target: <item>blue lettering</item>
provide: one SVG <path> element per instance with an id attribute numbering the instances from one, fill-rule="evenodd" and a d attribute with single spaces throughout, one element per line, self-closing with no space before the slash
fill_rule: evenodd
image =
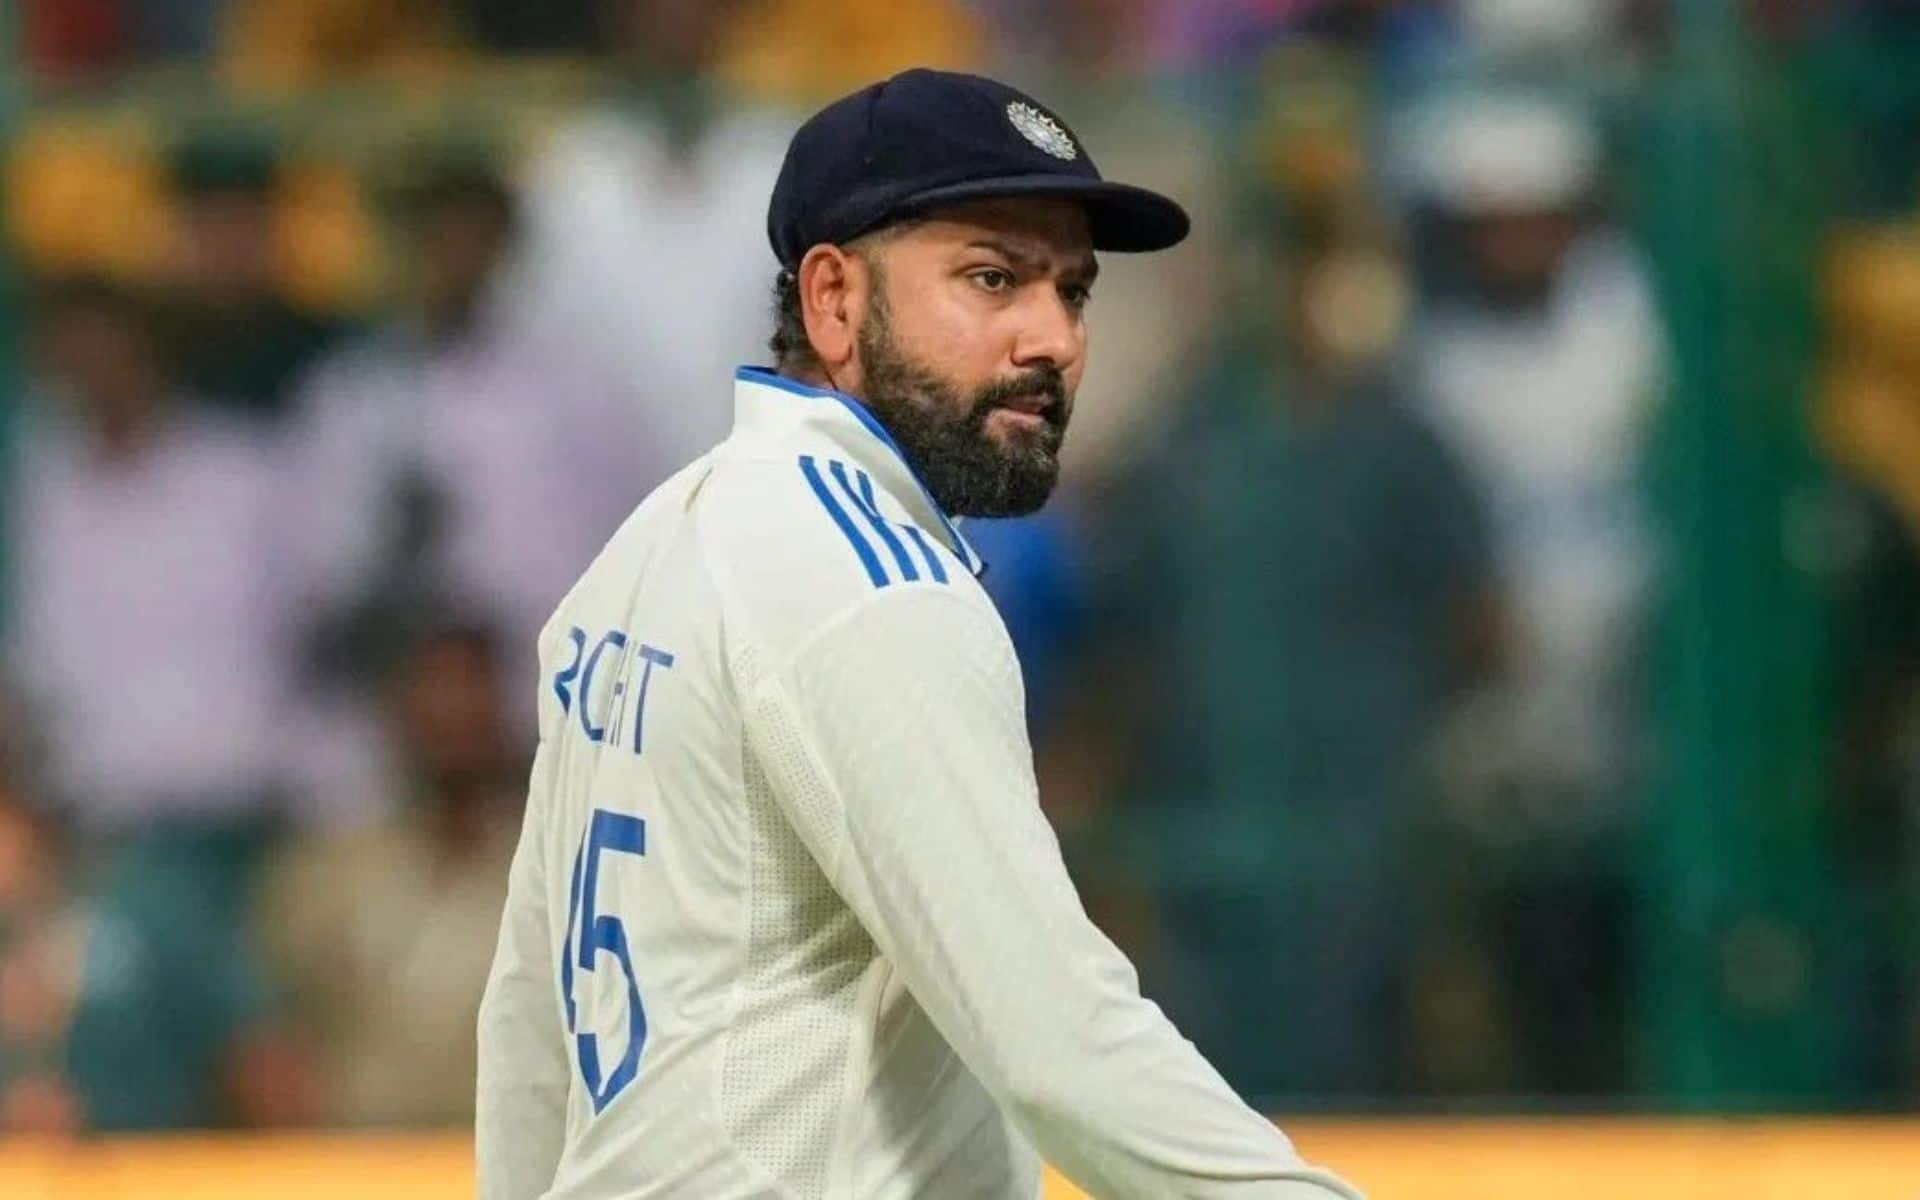
<path id="1" fill-rule="evenodd" d="M 570 664 L 554 676 L 553 685 L 563 709 L 563 713 L 571 710 L 572 697 L 569 686 L 579 671 L 585 647 L 586 635 L 582 629 L 576 626 L 569 631 L 569 637 L 573 644 L 574 652 Z"/>
<path id="2" fill-rule="evenodd" d="M 637 654 L 644 662 L 635 706 L 633 750 L 637 756 L 643 753 L 643 727 L 648 689 L 653 669 L 656 665 L 664 669 L 671 669 L 676 659 L 673 654 L 642 643 L 638 648 Z"/>
<path id="3" fill-rule="evenodd" d="M 593 686 L 601 658 L 609 649 L 619 652 L 629 647 L 629 636 L 618 629 L 604 633 L 587 653 L 588 634 L 576 625 L 567 634 L 574 648 L 569 663 L 552 677 L 552 684 L 564 713 L 573 714 L 577 700 L 579 726 L 589 741 L 596 744 L 622 740 L 627 712 L 630 670 L 623 666 L 604 703 L 595 704 Z M 674 653 L 640 642 L 632 655 L 641 663 L 638 684 L 631 697 L 633 721 L 632 752 L 637 756 L 643 753 L 644 717 L 654 668 L 672 669 L 676 660 Z"/>
<path id="4" fill-rule="evenodd" d="M 626 635 L 618 630 L 606 633 L 596 645 L 580 676 L 580 698 L 579 715 L 583 730 L 591 742 L 598 743 L 603 740 L 606 732 L 604 725 L 594 725 L 590 710 L 593 674 L 604 651 L 610 647 L 617 649 L 624 648 L 627 643 Z"/>

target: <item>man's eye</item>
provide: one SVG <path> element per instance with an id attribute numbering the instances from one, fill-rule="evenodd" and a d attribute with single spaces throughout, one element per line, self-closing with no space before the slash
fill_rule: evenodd
<path id="1" fill-rule="evenodd" d="M 983 289 L 990 292 L 1003 292 L 1012 287 L 1014 280 L 1010 272 L 997 268 L 984 268 L 973 273 L 971 277 Z"/>
<path id="2" fill-rule="evenodd" d="M 1067 305 L 1076 312 L 1084 310 L 1091 298 L 1091 289 L 1083 285 L 1070 285 L 1062 289 L 1062 296 Z"/>

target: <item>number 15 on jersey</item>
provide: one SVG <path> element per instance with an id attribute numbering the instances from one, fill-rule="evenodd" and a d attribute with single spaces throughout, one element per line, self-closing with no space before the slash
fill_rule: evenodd
<path id="1" fill-rule="evenodd" d="M 639 818 L 595 808 L 572 866 L 567 934 L 561 953 L 560 978 L 568 1033 L 573 1036 L 579 1070 L 597 1116 L 635 1078 L 647 1031 L 647 1024 L 625 926 L 619 916 L 597 912 L 598 884 L 603 855 L 611 852 L 645 856 L 645 822 Z M 581 1030 L 603 1027 L 590 1010 L 582 1020 L 582 1003 L 576 996 L 577 973 L 596 973 L 602 953 L 611 957 L 622 977 L 628 1038 L 625 1052 L 609 1074 L 604 1072 L 596 1033 Z"/>

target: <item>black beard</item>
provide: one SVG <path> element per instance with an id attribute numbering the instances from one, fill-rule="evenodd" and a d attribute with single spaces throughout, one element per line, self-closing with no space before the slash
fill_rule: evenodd
<path id="1" fill-rule="evenodd" d="M 1060 370 L 1043 366 L 981 389 L 964 403 L 958 390 L 904 355 L 893 338 L 886 306 L 879 296 L 859 334 L 858 344 L 864 370 L 866 406 L 889 432 L 936 503 L 949 515 L 980 517 L 1017 517 L 1040 510 L 1053 490 L 1059 475 L 1059 454 L 1071 409 Z M 986 420 L 1013 398 L 1049 397 L 1041 430 L 1015 429 L 1003 446 L 987 433 Z"/>

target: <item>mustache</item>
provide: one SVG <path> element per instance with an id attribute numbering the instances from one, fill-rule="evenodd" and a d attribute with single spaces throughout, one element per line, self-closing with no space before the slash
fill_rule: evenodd
<path id="1" fill-rule="evenodd" d="M 988 385 L 976 394 L 973 405 L 973 418 L 982 422 L 993 409 L 1001 407 L 1014 399 L 1043 396 L 1048 400 L 1040 415 L 1057 428 L 1064 425 L 1070 410 L 1070 403 L 1065 386 L 1064 374 L 1057 368 L 1046 366 L 1032 369 L 1017 376 Z"/>

